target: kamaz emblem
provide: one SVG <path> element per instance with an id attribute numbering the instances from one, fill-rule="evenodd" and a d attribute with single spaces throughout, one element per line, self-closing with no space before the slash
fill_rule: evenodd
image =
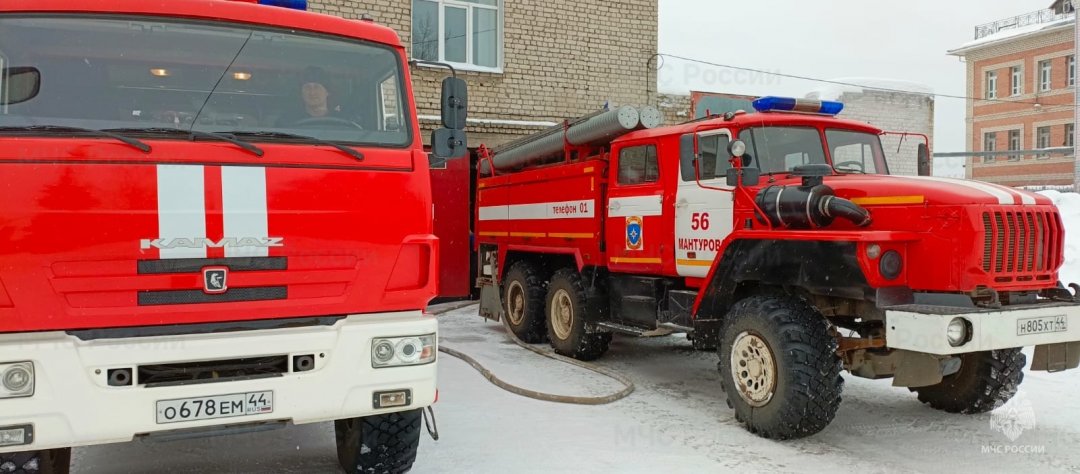
<path id="1" fill-rule="evenodd" d="M 262 238 L 250 237 L 237 238 L 227 237 L 217 241 L 205 237 L 189 238 L 182 237 L 167 239 L 162 238 L 154 239 L 141 239 L 141 250 L 148 250 L 152 248 L 163 249 L 190 248 L 194 249 L 213 248 L 232 248 L 253 247 L 258 248 L 279 247 L 283 246 L 283 238 L 277 237 Z"/>

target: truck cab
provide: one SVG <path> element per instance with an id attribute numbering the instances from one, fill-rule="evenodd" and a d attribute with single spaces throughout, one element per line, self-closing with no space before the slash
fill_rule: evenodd
<path id="1" fill-rule="evenodd" d="M 71 447 L 152 438 L 238 433 L 283 425 L 335 421 L 341 467 L 352 473 L 378 465 L 406 469 L 415 457 L 422 411 L 436 400 L 436 320 L 422 310 L 437 293 L 438 241 L 432 233 L 428 161 L 417 120 L 406 53 L 395 31 L 383 26 L 264 4 L 303 6 L 304 1 L 264 0 L 260 3 L 212 0 L 76 2 L 68 0 L 13 0 L 0 4 L 0 161 L 5 191 L 0 198 L 0 230 L 6 243 L 0 261 L 0 465 L 66 472 Z"/>

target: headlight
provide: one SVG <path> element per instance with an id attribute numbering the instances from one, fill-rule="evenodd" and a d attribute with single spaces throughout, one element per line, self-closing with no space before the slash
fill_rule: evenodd
<path id="1" fill-rule="evenodd" d="M 964 318 L 957 317 L 957 318 L 952 319 L 947 328 L 947 339 L 951 346 L 956 347 L 963 345 L 970 339 L 969 324 Z"/>
<path id="2" fill-rule="evenodd" d="M 879 264 L 879 270 L 882 277 L 889 280 L 893 280 L 899 277 L 903 267 L 901 254 L 894 250 L 889 250 L 882 255 Z"/>
<path id="3" fill-rule="evenodd" d="M 16 363 L 0 364 L 0 399 L 5 398 L 9 398 L 28 397 L 33 395 L 35 385 L 34 366 L 32 362 L 20 362 Z"/>
<path id="4" fill-rule="evenodd" d="M 436 349 L 435 340 L 435 334 L 428 335 L 392 338 L 377 338 L 372 341 L 372 366 L 376 368 L 400 366 L 423 365 L 434 361 Z"/>

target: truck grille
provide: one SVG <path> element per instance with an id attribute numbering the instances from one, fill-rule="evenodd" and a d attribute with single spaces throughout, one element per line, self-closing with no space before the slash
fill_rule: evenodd
<path id="1" fill-rule="evenodd" d="M 1049 280 L 1061 259 L 1062 237 L 1062 224 L 1058 213 L 1051 210 L 1040 209 L 1030 210 L 1010 210 L 1000 209 L 982 213 L 982 219 L 984 227 L 983 258 L 982 266 L 983 270 L 995 276 L 995 282 L 1003 282 L 1041 280 Z"/>

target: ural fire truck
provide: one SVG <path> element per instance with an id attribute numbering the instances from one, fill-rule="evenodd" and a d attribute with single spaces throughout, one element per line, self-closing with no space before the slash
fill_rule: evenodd
<path id="1" fill-rule="evenodd" d="M 1080 360 L 1080 308 L 1075 294 L 1060 283 L 1057 272 L 1063 261 L 1063 230 L 1058 211 L 1046 197 L 1000 186 L 967 180 L 891 175 L 879 138 L 882 131 L 867 124 L 835 117 L 844 104 L 768 97 L 754 101 L 755 112 L 736 111 L 673 126 L 649 128 L 627 107 L 601 113 L 481 154 L 475 222 L 483 316 L 503 319 L 513 333 L 527 342 L 549 341 L 556 352 L 588 361 L 606 352 L 613 333 L 651 335 L 686 332 L 696 349 L 717 349 L 722 386 L 738 420 L 759 436 L 781 440 L 818 433 L 832 420 L 842 397 L 842 370 L 871 379 L 891 377 L 894 386 L 909 387 L 925 404 L 952 413 L 981 413 L 995 408 L 1015 395 L 1026 360 L 1020 348 L 1035 345 L 1031 370 L 1055 371 L 1076 368 Z M 926 162 L 929 150 L 922 145 L 919 158 Z"/>
<path id="2" fill-rule="evenodd" d="M 420 437 L 422 411 L 436 400 L 436 320 L 421 310 L 436 293 L 437 239 L 432 235 L 429 159 L 421 141 L 405 51 L 395 31 L 376 24 L 245 2 L 209 0 L 140 1 L 8 0 L 0 3 L 0 164 L 3 178 L 0 211 L 4 248 L 0 253 L 0 472 L 67 472 L 71 446 L 255 431 L 290 424 L 335 421 L 340 464 L 349 472 L 400 472 L 412 465 Z M 464 82 L 450 77 L 444 84 L 446 128 L 435 131 L 441 144 L 462 142 Z"/>

